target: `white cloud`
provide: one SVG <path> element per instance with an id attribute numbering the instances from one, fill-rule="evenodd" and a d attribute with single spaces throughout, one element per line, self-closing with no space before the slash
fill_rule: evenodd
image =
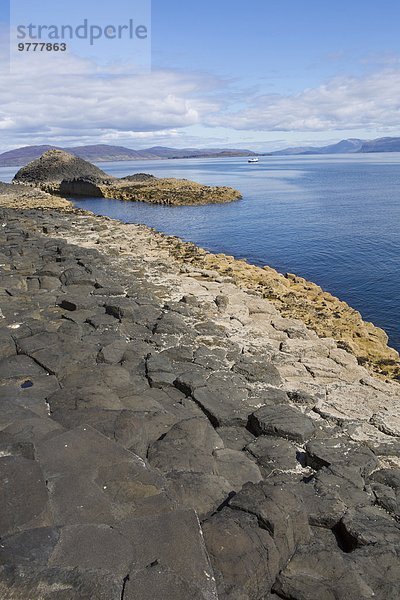
<path id="1" fill-rule="evenodd" d="M 141 147 L 151 145 L 235 146 L 258 147 L 263 149 L 263 132 L 270 132 L 270 141 L 280 137 L 279 145 L 288 145 L 282 137 L 300 136 L 303 131 L 307 138 L 324 131 L 323 137 L 332 138 L 332 131 L 345 132 L 345 137 L 357 130 L 357 137 L 369 137 L 368 132 L 398 133 L 400 118 L 400 69 L 394 67 L 360 77 L 337 77 L 318 87 L 308 88 L 295 95 L 254 95 L 254 89 L 247 90 L 237 81 L 222 80 L 207 74 L 160 69 L 144 75 L 130 75 L 129 66 L 117 65 L 112 73 L 105 77 L 90 61 L 63 55 L 51 63 L 39 57 L 31 65 L 12 70 L 10 74 L 0 74 L 0 139 L 3 150 L 23 145 L 49 143 L 60 145 L 107 143 Z M 76 74 L 65 76 L 65 69 Z M 244 137 L 241 131 L 249 131 Z"/>
<path id="2" fill-rule="evenodd" d="M 134 75 L 117 68 L 115 74 L 104 76 L 96 71 L 92 64 L 82 60 L 63 57 L 64 60 L 74 61 L 73 69 L 69 64 L 68 71 L 74 71 L 76 75 L 63 75 L 65 63 L 49 65 L 39 60 L 0 77 L 0 129 L 2 133 L 2 142 L 15 146 L 22 142 L 32 143 L 32 139 L 43 142 L 67 141 L 73 138 L 91 138 L 94 144 L 106 139 L 133 136 L 151 137 L 155 133 L 159 138 L 165 130 L 174 135 L 174 130 L 198 124 L 206 113 L 218 111 L 219 103 L 213 97 L 213 93 L 220 87 L 220 81 L 202 74 L 190 74 L 169 70 L 160 70 L 140 75 Z"/>
<path id="3" fill-rule="evenodd" d="M 248 101 L 247 106 L 237 111 L 218 116 L 213 115 L 208 120 L 209 125 L 230 127 L 239 130 L 286 131 L 324 131 L 362 129 L 398 128 L 400 119 L 400 70 L 384 70 L 384 71 L 359 77 L 338 77 L 318 87 L 306 89 L 295 95 L 266 95 L 257 97 Z"/>

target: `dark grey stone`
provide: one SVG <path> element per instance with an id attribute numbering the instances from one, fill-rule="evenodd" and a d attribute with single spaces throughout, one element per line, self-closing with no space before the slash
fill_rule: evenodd
<path id="1" fill-rule="evenodd" d="M 60 276 L 60 280 L 62 284 L 70 286 L 75 284 L 82 285 L 96 285 L 96 277 L 94 277 L 86 270 L 82 268 L 75 267 L 64 270 Z"/>
<path id="2" fill-rule="evenodd" d="M 273 540 L 266 530 L 258 526 L 258 522 L 256 516 L 225 508 L 202 524 L 206 546 L 212 562 L 217 583 L 219 598 L 244 598 L 254 600 L 260 599 L 269 592 L 279 571 L 279 555 Z"/>
<path id="3" fill-rule="evenodd" d="M 296 404 L 309 406 L 311 408 L 315 406 L 319 398 L 314 397 L 313 395 L 302 390 L 295 390 L 290 392 L 289 390 L 288 395 L 291 401 Z"/>
<path id="4" fill-rule="evenodd" d="M 315 469 L 319 469 L 324 466 L 327 467 L 332 466 L 344 466 L 358 469 L 361 475 L 365 477 L 374 470 L 378 462 L 376 457 L 369 448 L 351 440 L 342 437 L 338 438 L 326 438 L 309 441 L 306 447 L 306 460 L 308 465 Z"/>
<path id="5" fill-rule="evenodd" d="M 95 345 L 86 344 L 84 345 L 78 341 L 72 340 L 70 341 L 62 341 L 50 347 L 41 349 L 31 353 L 32 358 L 48 372 L 55 375 L 59 378 L 63 377 L 79 368 L 79 370 L 84 370 L 85 366 L 88 367 L 95 359 L 98 350 Z"/>
<path id="6" fill-rule="evenodd" d="M 385 546 L 390 545 L 395 545 L 400 551 L 400 525 L 381 508 L 373 506 L 364 506 L 349 510 L 343 517 L 340 524 L 339 532 L 343 538 L 345 546 L 353 549 L 360 546 L 378 544 Z"/>
<path id="7" fill-rule="evenodd" d="M 347 509 L 347 505 L 344 502 L 341 497 L 340 491 L 345 484 L 344 480 L 333 477 L 332 485 L 326 484 L 324 480 L 314 479 L 308 483 L 304 483 L 298 486 L 298 493 L 302 496 L 304 505 L 307 512 L 310 525 L 331 529 L 337 525 Z M 358 489 L 352 486 L 349 493 L 346 496 L 348 497 L 358 493 Z M 327 481 L 330 482 L 330 477 Z"/>
<path id="8" fill-rule="evenodd" d="M 315 485 L 321 495 L 329 497 L 333 496 L 340 499 L 347 507 L 356 506 L 369 506 L 374 500 L 373 494 L 367 492 L 364 481 L 359 473 L 358 469 L 354 469 L 343 467 L 338 468 L 332 467 L 323 467 L 315 476 Z"/>
<path id="9" fill-rule="evenodd" d="M 120 320 L 127 319 L 144 326 L 153 328 L 162 311 L 156 307 L 149 305 L 145 306 L 141 306 L 134 300 L 130 298 L 114 298 L 106 301 L 105 304 L 106 313 Z"/>
<path id="10" fill-rule="evenodd" d="M 358 548 L 347 556 L 351 559 L 351 563 L 367 584 L 372 588 L 374 600 L 398 600 L 400 587 L 400 572 L 399 567 L 400 553 L 399 549 L 392 546 L 383 546 L 378 544 Z"/>
<path id="11" fill-rule="evenodd" d="M 0 515 L 0 535 L 3 536 L 27 528 L 34 525 L 39 526 L 45 524 L 48 494 L 41 468 L 36 461 L 17 456 L 7 456 L 0 459 L 0 504 L 1 508 Z"/>
<path id="12" fill-rule="evenodd" d="M 256 459 L 263 472 L 264 476 L 268 477 L 273 473 L 281 471 L 295 470 L 300 465 L 296 457 L 297 453 L 297 449 L 293 442 L 272 436 L 261 436 L 246 446 L 246 450 Z"/>
<path id="13" fill-rule="evenodd" d="M 262 358 L 249 355 L 242 355 L 233 367 L 234 371 L 246 377 L 249 381 L 256 382 L 266 383 L 277 387 L 282 384 L 282 381 L 278 371 L 274 365 L 268 361 L 268 357 Z"/>
<path id="14" fill-rule="evenodd" d="M 83 387 L 67 387 L 59 390 L 48 398 L 48 402 L 50 406 L 52 417 L 58 420 L 59 410 L 78 411 L 81 409 L 96 408 L 111 410 L 121 410 L 125 407 L 123 403 L 119 398 L 116 392 L 103 385 L 93 385 L 87 388 Z M 85 417 L 81 413 L 81 418 Z"/>
<path id="15" fill-rule="evenodd" d="M 0 569 L 0 597 L 5 599 L 20 600 L 34 599 L 47 600 L 120 600 L 123 588 L 123 578 L 93 570 L 70 569 L 51 567 L 27 565 L 18 566 L 2 565 Z"/>
<path id="16" fill-rule="evenodd" d="M 385 469 L 380 469 L 375 471 L 370 475 L 370 479 L 377 482 L 388 486 L 392 488 L 398 493 L 400 490 L 400 468 L 395 468 L 391 469 L 387 468 Z"/>
<path id="17" fill-rule="evenodd" d="M 400 497 L 398 493 L 393 489 L 389 486 L 384 485 L 379 483 L 373 483 L 371 487 L 376 499 L 376 503 L 388 512 L 393 514 L 396 518 L 400 518 Z"/>
<path id="18" fill-rule="evenodd" d="M 132 377 L 127 369 L 119 365 L 100 364 L 96 365 L 93 360 L 93 366 L 85 370 L 81 369 L 75 371 L 63 377 L 61 381 L 63 388 L 73 387 L 81 389 L 91 388 L 91 386 L 102 385 L 115 391 L 119 396 L 130 395 L 136 390 L 132 390 Z"/>
<path id="19" fill-rule="evenodd" d="M 0 560 L 1 564 L 16 564 L 23 565 L 36 564 L 47 565 L 60 536 L 59 528 L 45 527 L 38 527 L 38 528 L 27 530 L 2 539 L 0 547 Z"/>
<path id="20" fill-rule="evenodd" d="M 175 378 L 174 384 L 177 388 L 187 395 L 191 395 L 198 388 L 205 386 L 207 382 L 207 378 L 209 375 L 209 371 L 207 371 L 200 366 L 196 365 L 187 364 L 183 365 L 179 368 L 182 372 Z"/>
<path id="21" fill-rule="evenodd" d="M 287 403 L 289 399 L 288 394 L 283 390 L 279 388 L 269 386 L 269 387 L 260 391 L 257 391 L 257 397 L 259 400 L 259 404 L 266 404 L 270 405 L 275 404 L 275 405 Z"/>
<path id="22" fill-rule="evenodd" d="M 368 600 L 375 597 L 371 588 L 358 572 L 358 569 L 351 567 L 351 563 L 346 559 L 346 555 L 335 549 L 330 532 L 326 532 L 324 537 L 314 538 L 313 543 L 301 546 L 296 551 L 288 564 L 282 571 L 273 587 L 273 591 L 277 593 L 279 597 L 300 600 L 312 600 L 316 599 L 331 600 Z M 330 536 L 328 540 L 326 536 Z"/>
<path id="23" fill-rule="evenodd" d="M 165 472 L 176 471 L 182 471 L 214 474 L 216 469 L 215 459 L 213 453 L 215 449 L 223 448 L 223 442 L 206 418 L 194 418 L 175 424 L 164 436 L 149 447 L 148 458 L 151 465 Z"/>
<path id="24" fill-rule="evenodd" d="M 196 585 L 179 577 L 175 572 L 155 561 L 139 572 L 131 573 L 126 583 L 123 596 L 124 600 L 163 600 L 167 599 L 182 600 L 217 600 L 217 597 L 215 593 L 210 594 L 208 590 L 203 591 Z"/>
<path id="25" fill-rule="evenodd" d="M 193 510 L 180 510 L 160 515 L 126 520 L 119 524 L 117 528 L 130 542 L 133 548 L 132 563 L 136 571 L 157 564 L 163 565 L 182 581 L 186 583 L 186 589 L 196 589 L 203 594 L 198 597 L 210 600 L 217 600 L 216 588 L 212 570 L 203 541 L 203 537 L 198 519 Z M 133 576 L 133 590 L 135 580 Z"/>
<path id="26" fill-rule="evenodd" d="M 272 485 L 267 482 L 262 482 L 257 484 L 247 483 L 237 495 L 233 497 L 229 504 L 233 508 L 255 515 L 264 528 L 270 533 L 280 554 L 280 564 L 284 565 L 293 553 L 297 545 L 306 543 L 311 535 L 306 512 L 301 497 L 293 495 L 291 486 L 279 485 Z"/>
<path id="27" fill-rule="evenodd" d="M 232 485 L 227 480 L 220 476 L 209 474 L 178 471 L 174 471 L 165 474 L 169 484 L 169 493 L 179 506 L 195 510 L 201 520 L 212 513 L 226 501 L 232 493 Z"/>
<path id="28" fill-rule="evenodd" d="M 16 441 L 9 433 L 7 438 L 9 441 L 4 440 L 4 430 L 0 434 L 0 458 L 9 457 L 21 457 L 26 459 L 35 460 L 35 453 L 34 446 L 31 442 L 23 441 Z M 3 441 L 2 438 L 2 433 L 3 435 Z"/>
<path id="29" fill-rule="evenodd" d="M 145 468 L 142 461 L 137 457 L 90 427 L 80 426 L 73 430 L 67 431 L 50 439 L 39 442 L 37 446 L 37 456 L 47 477 L 56 477 L 63 474 L 74 473 L 79 470 L 82 474 L 86 471 L 97 472 L 98 468 L 123 462 L 127 462 L 137 464 L 139 469 Z"/>
<path id="30" fill-rule="evenodd" d="M 98 301 L 93 297 L 85 293 L 79 293 L 77 290 L 73 293 L 70 291 L 62 295 L 57 298 L 57 304 L 63 309 L 71 312 L 81 310 L 96 310 L 98 305 Z"/>
<path id="31" fill-rule="evenodd" d="M 226 448 L 229 448 L 235 450 L 242 450 L 255 439 L 254 435 L 247 430 L 243 427 L 228 427 L 225 426 L 217 428 L 217 432 L 223 441 Z"/>
<path id="32" fill-rule="evenodd" d="M 193 393 L 193 397 L 208 417 L 215 427 L 228 426 L 246 425 L 253 408 L 247 404 L 248 392 L 246 388 L 236 388 L 228 384 L 224 387 L 223 385 L 213 385 L 210 383 L 203 387 L 196 388 Z"/>
<path id="33" fill-rule="evenodd" d="M 125 290 L 123 286 L 115 285 L 111 283 L 109 287 L 102 286 L 102 287 L 94 289 L 94 291 L 92 292 L 94 296 L 117 297 L 121 297 L 125 296 Z"/>
<path id="34" fill-rule="evenodd" d="M 165 313 L 158 319 L 155 331 L 159 334 L 169 334 L 186 333 L 188 329 L 188 325 L 186 321 L 179 315 L 175 313 Z"/>
<path id="35" fill-rule="evenodd" d="M 125 354 L 130 347 L 129 343 L 125 340 L 116 340 L 103 347 L 99 353 L 97 360 L 99 362 L 103 362 L 109 364 L 117 364 L 122 362 Z"/>
<path id="36" fill-rule="evenodd" d="M 6 379 L 11 378 L 27 378 L 45 374 L 45 370 L 35 362 L 32 358 L 22 355 L 16 355 L 5 358 L 0 361 L 0 378 Z"/>
<path id="37" fill-rule="evenodd" d="M 50 347 L 58 343 L 60 338 L 58 333 L 54 332 L 49 332 L 45 331 L 40 333 L 17 340 L 17 345 L 19 353 L 29 355 L 39 350 L 42 350 Z"/>
<path id="38" fill-rule="evenodd" d="M 62 426 L 51 419 L 44 419 L 27 410 L 20 409 L 21 412 L 17 411 L 13 405 L 10 410 L 10 416 L 0 432 L 0 440 L 17 443 L 32 443 L 35 445 L 39 440 L 49 438 L 63 431 Z"/>
<path id="39" fill-rule="evenodd" d="M 59 278 L 55 277 L 45 276 L 41 276 L 37 279 L 39 279 L 39 283 L 40 289 L 46 290 L 49 291 L 54 291 L 58 290 L 61 286 L 61 282 L 60 282 Z"/>
<path id="40" fill-rule="evenodd" d="M 249 422 L 251 430 L 257 435 L 274 435 L 286 438 L 302 443 L 308 440 L 315 435 L 316 431 L 315 425 L 311 418 L 306 416 L 302 412 L 295 408 L 287 405 L 264 405 L 250 416 Z"/>
<path id="41" fill-rule="evenodd" d="M 49 564 L 51 566 L 87 569 L 96 569 L 124 577 L 128 573 L 132 558 L 132 547 L 127 537 L 109 525 L 99 524 L 80 524 L 63 527 L 60 531 L 60 537 L 50 557 Z"/>
<path id="42" fill-rule="evenodd" d="M 259 467 L 251 457 L 245 453 L 237 450 L 227 449 L 216 449 L 214 453 L 216 468 L 216 472 L 230 482 L 234 491 L 240 491 L 244 485 L 248 482 L 256 483 L 262 480 L 262 476 Z"/>
<path id="43" fill-rule="evenodd" d="M 396 468 L 388 469 L 375 470 L 370 477 L 370 484 L 378 504 L 383 508 L 394 515 L 396 518 L 400 518 L 400 469 Z"/>
<path id="44" fill-rule="evenodd" d="M 14 340 L 8 330 L 0 329 L 0 360 L 12 356 L 16 354 L 16 346 Z"/>

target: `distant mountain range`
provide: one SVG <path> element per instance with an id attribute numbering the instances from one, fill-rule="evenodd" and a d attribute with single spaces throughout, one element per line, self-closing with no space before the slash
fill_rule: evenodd
<path id="1" fill-rule="evenodd" d="M 79 157 L 92 162 L 121 161 L 143 160 L 150 159 L 195 158 L 249 156 L 255 156 L 254 152 L 244 149 L 198 149 L 192 148 L 178 149 L 158 146 L 141 150 L 134 150 L 120 146 L 104 145 L 94 145 L 71 147 L 67 148 L 48 145 L 41 145 L 37 146 L 28 146 L 9 151 L 0 155 L 0 167 L 17 166 L 24 166 L 33 160 L 38 158 L 45 152 L 52 149 L 64 150 Z"/>
<path id="2" fill-rule="evenodd" d="M 318 147 L 303 146 L 297 147 L 291 147 L 278 151 L 259 153 L 244 149 L 229 149 L 225 148 L 209 149 L 183 148 L 179 149 L 159 146 L 138 150 L 131 149 L 124 147 L 103 144 L 71 147 L 68 148 L 48 145 L 30 146 L 23 147 L 0 154 L 0 167 L 23 166 L 42 155 L 46 151 L 52 149 L 64 150 L 91 162 L 147 160 L 182 158 L 206 158 L 254 156 L 260 155 L 273 156 L 296 155 L 317 155 L 386 152 L 400 152 L 400 137 L 385 137 L 368 141 L 355 138 L 346 139 L 334 144 Z"/>
<path id="3" fill-rule="evenodd" d="M 335 144 L 319 147 L 291 147 L 281 150 L 269 153 L 269 155 L 313 155 L 359 153 L 388 152 L 400 152 L 400 137 L 385 137 L 368 141 L 355 138 L 345 139 Z"/>

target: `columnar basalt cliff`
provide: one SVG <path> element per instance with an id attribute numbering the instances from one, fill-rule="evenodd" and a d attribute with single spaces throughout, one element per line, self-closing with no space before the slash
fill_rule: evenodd
<path id="1" fill-rule="evenodd" d="M 285 600 L 397 600 L 400 593 L 399 557 L 400 553 L 400 457 L 399 384 L 373 378 L 357 359 L 329 337 L 320 337 L 300 320 L 283 316 L 274 303 L 252 289 L 240 289 L 232 274 L 194 262 L 194 249 L 142 226 L 128 225 L 79 211 L 23 209 L 33 198 L 25 196 L 14 210 L 6 187 L 0 187 L 0 339 L 0 507 L 0 597 L 20 600 L 57 598 L 103 600 L 264 600 L 278 598 Z"/>
<path id="2" fill-rule="evenodd" d="M 16 174 L 13 181 L 17 183 L 22 183 L 37 187 L 39 187 L 44 184 L 57 184 L 66 179 L 72 179 L 76 177 L 85 177 L 90 178 L 95 181 L 102 181 L 114 179 L 93 164 L 76 156 L 60 150 L 48 150 L 41 157 L 31 162 L 27 165 L 21 168 Z"/>
<path id="3" fill-rule="evenodd" d="M 184 179 L 165 178 L 161 179 L 144 174 L 139 174 L 119 179 L 110 176 L 90 163 L 60 150 L 49 150 L 40 158 L 30 163 L 18 171 L 14 178 L 14 183 L 22 183 L 34 186 L 49 193 L 64 196 L 71 196 L 96 197 L 170 205 L 199 205 L 203 204 L 232 202 L 241 198 L 240 192 L 227 186 L 208 186 Z"/>

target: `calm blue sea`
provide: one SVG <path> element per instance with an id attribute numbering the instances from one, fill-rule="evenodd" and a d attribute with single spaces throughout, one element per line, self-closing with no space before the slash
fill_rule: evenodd
<path id="1" fill-rule="evenodd" d="M 229 204 L 194 207 L 164 207 L 113 200 L 91 199 L 76 199 L 77 206 L 127 222 L 144 223 L 159 230 L 194 242 L 212 251 L 230 254 L 258 265 L 269 265 L 283 272 L 293 272 L 317 283 L 361 312 L 362 317 L 385 329 L 389 333 L 391 345 L 400 349 L 400 154 L 391 154 L 310 156 L 302 157 L 261 157 L 259 164 L 248 164 L 246 158 L 204 159 L 101 163 L 99 167 L 116 176 L 123 176 L 137 172 L 151 173 L 157 176 L 183 177 L 212 185 L 230 185 L 242 191 L 243 200 Z M 10 180 L 16 169 L 0 169 L 0 180 Z"/>

